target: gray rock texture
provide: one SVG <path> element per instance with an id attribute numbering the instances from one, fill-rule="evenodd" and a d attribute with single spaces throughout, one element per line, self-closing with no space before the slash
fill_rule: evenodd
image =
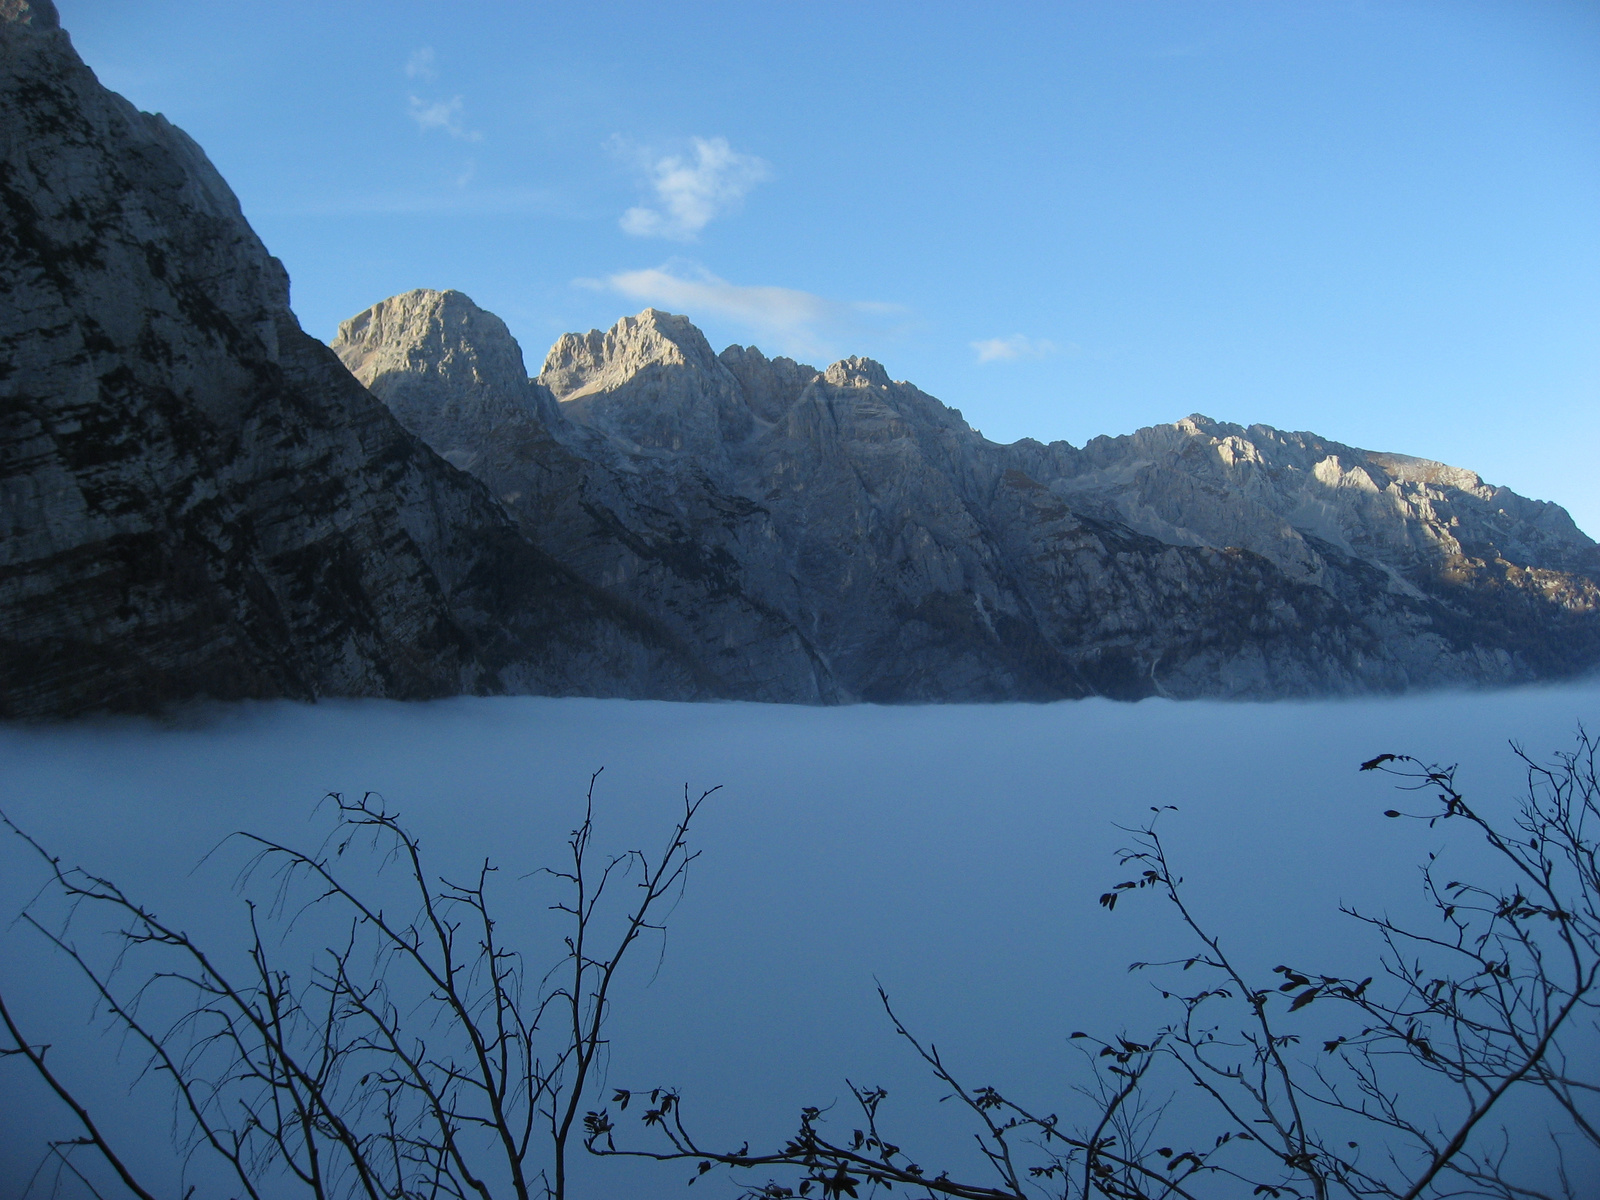
<path id="1" fill-rule="evenodd" d="M 63 715 L 91 709 L 140 710 L 191 697 L 439 696 L 474 690 L 701 695 L 695 667 L 659 628 L 532 546 L 478 481 L 448 465 L 400 425 L 289 312 L 287 275 L 250 230 L 232 193 L 187 135 L 102 88 L 74 52 L 49 0 L 0 2 L 0 625 L 0 717 Z"/>
<path id="2" fill-rule="evenodd" d="M 1600 663 L 1600 553 L 1559 507 L 1523 498 L 1454 467 L 1201 416 L 1086 445 L 987 442 L 944 404 L 859 357 L 816 368 L 735 345 L 717 355 L 688 319 L 654 310 L 555 344 L 534 380 L 505 324 L 457 292 L 414 291 L 346 321 L 332 350 L 303 334 L 288 307 L 288 282 L 199 148 L 179 130 L 103 89 L 73 51 L 48 0 L 0 1 L 0 719 L 149 708 L 196 697 L 432 696 L 501 692 L 838 702 L 1355 694 L 1572 677 Z"/>
<path id="3" fill-rule="evenodd" d="M 390 299 L 343 324 L 333 346 L 358 379 L 386 402 L 408 428 L 483 480 L 537 546 L 637 612 L 649 613 L 706 673 L 716 694 L 745 699 L 821 703 L 849 698 L 790 615 L 800 603 L 767 509 L 718 485 L 695 452 L 673 447 L 672 428 L 651 402 L 629 405 L 632 393 L 663 399 L 719 472 L 728 471 L 728 454 L 716 421 L 740 396 L 698 331 L 680 317 L 671 327 L 698 364 L 684 362 L 684 348 L 662 336 L 651 312 L 619 325 L 607 356 L 602 335 L 564 338 L 551 353 L 555 381 L 576 362 L 610 373 L 616 388 L 599 394 L 598 414 L 612 414 L 627 433 L 608 433 L 566 418 L 585 406 L 582 397 L 561 404 L 547 386 L 526 377 L 520 348 L 502 324 L 459 292 L 420 290 Z M 712 370 L 721 389 L 709 397 L 698 390 L 704 373 Z M 642 369 L 631 377 L 616 362 L 626 356 L 638 357 Z M 485 364 L 514 364 L 514 369 L 491 375 Z"/>
<path id="4" fill-rule="evenodd" d="M 345 324 L 335 350 L 410 428 L 484 479 L 543 549 L 670 628 L 730 694 L 793 700 L 952 700 L 1144 695 L 1261 697 L 1357 693 L 1454 684 L 1500 684 L 1586 673 L 1600 660 L 1600 553 L 1560 508 L 1487 486 L 1471 472 L 1256 426 L 1246 429 L 1197 417 L 1084 446 L 988 443 L 949 408 L 866 359 L 844 359 L 823 371 L 736 345 L 717 356 L 687 319 L 650 309 L 607 330 L 563 336 L 533 382 L 511 371 L 477 418 L 467 400 L 483 373 L 452 383 L 452 362 L 521 360 L 511 335 L 459 293 L 418 292 L 394 298 Z M 421 328 L 475 330 L 494 343 L 412 355 L 406 368 L 374 369 L 403 357 L 374 340 L 415 348 L 435 338 Z M 395 313 L 413 313 L 414 332 L 397 328 Z"/>

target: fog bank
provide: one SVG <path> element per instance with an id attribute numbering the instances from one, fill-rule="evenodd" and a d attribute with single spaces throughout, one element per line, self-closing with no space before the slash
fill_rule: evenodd
<path id="1" fill-rule="evenodd" d="M 501 866 L 507 930 L 531 940 L 530 959 L 558 958 L 545 883 L 527 873 L 557 861 L 596 768 L 599 846 L 654 849 L 689 789 L 721 785 L 691 836 L 700 851 L 663 945 L 639 953 L 612 1021 L 612 1085 L 678 1084 L 719 1143 L 787 1132 L 800 1105 L 848 1098 L 843 1079 L 888 1086 L 906 1143 L 921 1131 L 933 1159 L 956 1126 L 888 1026 L 873 995 L 880 980 L 909 1024 L 933 1039 L 971 1078 L 1049 1107 L 1069 1087 L 1069 1031 L 1149 1030 L 1163 1015 L 1147 979 L 1125 973 L 1130 959 L 1156 959 L 1187 946 L 1156 896 L 1133 896 L 1108 914 L 1096 898 L 1122 875 L 1113 854 L 1154 804 L 1179 806 L 1162 823 L 1195 903 L 1230 945 L 1263 970 L 1285 959 L 1353 972 L 1374 957 L 1338 904 L 1421 912 L 1417 865 L 1433 850 L 1475 861 L 1456 829 L 1384 820 L 1394 792 L 1356 766 L 1381 751 L 1462 764 L 1459 782 L 1472 802 L 1508 810 L 1522 783 L 1508 739 L 1541 756 L 1569 746 L 1579 720 L 1600 728 L 1600 683 L 1585 686 L 1367 701 L 1253 705 L 1167 702 L 832 709 L 523 698 L 396 703 L 259 704 L 195 711 L 176 724 L 117 721 L 0 729 L 0 808 L 57 854 L 109 876 L 202 939 L 236 943 L 243 905 L 231 890 L 238 858 L 197 862 L 228 832 L 241 828 L 313 846 L 328 826 L 315 807 L 325 793 L 379 791 L 419 835 L 435 870 L 462 873 L 486 855 Z M 11 922 L 43 876 L 10 841 L 0 848 L 0 984 L 20 1017 L 148 1164 L 163 1163 L 169 1114 L 154 1082 L 128 1088 L 137 1053 L 84 1026 L 87 1002 L 30 931 Z M 64 1111 L 43 1102 L 15 1062 L 0 1068 L 0 1194 L 14 1195 L 37 1162 L 39 1138 L 72 1132 Z M 690 1169 L 639 1169 L 579 1158 L 581 1194 L 674 1193 Z"/>

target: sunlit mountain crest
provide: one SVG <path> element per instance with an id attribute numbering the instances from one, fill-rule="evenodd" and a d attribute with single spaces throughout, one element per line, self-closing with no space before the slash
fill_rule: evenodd
<path id="1" fill-rule="evenodd" d="M 1084 695 L 1285 695 L 1515 680 L 1575 669 L 1592 648 L 1597 549 L 1560 507 L 1487 485 L 1472 472 L 1399 455 L 1368 452 L 1308 434 L 1225 424 L 1200 416 L 1085 445 L 987 442 L 952 409 L 868 359 L 848 358 L 823 370 L 735 345 L 717 355 L 688 318 L 649 309 L 602 332 L 563 335 L 531 381 L 506 326 L 457 292 L 420 290 L 387 300 L 344 324 L 334 349 L 416 435 L 488 484 L 541 548 L 660 620 L 746 694 L 771 699 L 987 699 Z M 493 386 L 475 366 L 496 363 Z"/>
<path id="2" fill-rule="evenodd" d="M 456 292 L 407 292 L 351 320 L 333 352 L 303 332 L 288 306 L 287 277 L 244 220 L 235 197 L 189 137 L 103 88 L 77 56 L 49 4 L 16 0 L 0 8 L 6 221 L 0 225 L 1 467 L 5 537 L 0 540 L 0 716 L 57 716 L 95 709 L 146 710 L 197 697 L 443 696 L 468 692 L 845 702 L 1344 694 L 1571 677 L 1600 662 L 1597 550 L 1559 508 L 1487 486 L 1470 473 L 1294 434 L 1190 419 L 1084 445 L 986 442 L 953 410 L 865 358 L 820 370 L 737 346 L 716 355 L 689 320 L 650 309 L 604 333 L 566 336 L 531 382 L 506 326 Z"/>

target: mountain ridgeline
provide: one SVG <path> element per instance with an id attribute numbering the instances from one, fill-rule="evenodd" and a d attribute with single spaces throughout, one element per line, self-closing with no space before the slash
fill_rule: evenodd
<path id="1" fill-rule="evenodd" d="M 1499 684 L 1582 673 L 1600 657 L 1600 552 L 1560 508 L 1487 485 L 1469 471 L 1258 426 L 1243 428 L 1199 416 L 1086 445 L 988 442 L 951 409 L 867 359 L 849 358 L 821 370 L 736 345 L 717 355 L 687 318 L 650 309 L 603 332 L 563 336 L 532 380 L 505 325 L 458 292 L 420 290 L 389 299 L 343 324 L 333 349 L 410 431 L 490 488 L 532 542 L 591 584 L 661 624 L 727 696 L 793 701 L 923 701 L 1350 694 L 1452 684 Z"/>
<path id="2" fill-rule="evenodd" d="M 346 321 L 332 350 L 303 332 L 289 309 L 287 275 L 246 224 L 234 195 L 188 136 L 103 88 L 74 52 L 49 0 L 0 0 L 0 711 L 1 718 L 151 710 L 182 699 L 519 693 L 806 702 L 1309 696 L 1572 678 L 1600 665 L 1600 552 L 1558 506 L 1522 498 L 1455 467 L 1198 417 L 1084 445 L 988 442 L 942 403 L 863 358 L 814 368 L 736 345 L 717 355 L 687 319 L 653 310 L 555 344 L 534 380 L 505 324 L 457 292 L 413 291 Z"/>

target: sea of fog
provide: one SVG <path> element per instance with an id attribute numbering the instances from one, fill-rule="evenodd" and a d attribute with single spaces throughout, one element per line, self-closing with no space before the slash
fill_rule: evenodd
<path id="1" fill-rule="evenodd" d="M 550 878 L 596 769 L 596 845 L 603 850 L 656 849 L 689 792 L 719 786 L 690 835 L 698 856 L 662 938 L 641 945 L 626 970 L 609 1027 L 608 1086 L 676 1085 L 711 1143 L 764 1142 L 792 1129 L 800 1106 L 848 1101 L 845 1079 L 889 1088 L 888 1122 L 920 1161 L 971 1166 L 970 1134 L 890 1028 L 875 994 L 881 982 L 907 1025 L 932 1041 L 971 1086 L 991 1085 L 1045 1110 L 1069 1108 L 1078 1062 L 1069 1033 L 1148 1033 L 1166 1013 L 1148 977 L 1127 973 L 1128 962 L 1184 955 L 1190 947 L 1166 902 L 1140 892 L 1106 912 L 1097 897 L 1125 875 L 1114 854 L 1154 806 L 1175 805 L 1160 821 L 1194 907 L 1245 963 L 1265 973 L 1278 962 L 1368 974 L 1374 944 L 1338 906 L 1424 916 L 1417 864 L 1433 851 L 1469 870 L 1484 860 L 1457 827 L 1385 820 L 1397 797 L 1389 781 L 1356 768 L 1381 751 L 1461 764 L 1460 786 L 1483 807 L 1507 814 L 1523 780 L 1508 741 L 1540 757 L 1569 746 L 1580 721 L 1600 728 L 1600 683 L 1581 686 L 1346 702 L 1251 704 L 1086 701 L 1041 705 L 816 708 L 521 698 L 412 703 L 252 704 L 194 711 L 167 723 L 126 720 L 0 727 L 0 808 L 54 854 L 107 876 L 207 945 L 238 947 L 243 918 L 236 844 L 206 856 L 234 829 L 315 847 L 329 828 L 325 794 L 379 792 L 419 836 L 432 869 L 460 878 L 490 857 L 504 930 L 535 965 L 561 956 Z M 0 845 L 0 992 L 137 1164 L 178 1196 L 170 1099 L 158 1079 L 133 1080 L 143 1058 L 94 1017 L 84 988 L 32 930 L 14 920 L 44 880 L 42 864 L 11 837 Z M 0 1063 L 0 1197 L 20 1195 L 47 1137 L 76 1133 L 64 1111 L 13 1061 Z M 589 1160 L 579 1152 L 574 1195 L 679 1195 L 693 1168 Z M 735 1195 L 738 1182 L 718 1174 L 689 1194 Z"/>

